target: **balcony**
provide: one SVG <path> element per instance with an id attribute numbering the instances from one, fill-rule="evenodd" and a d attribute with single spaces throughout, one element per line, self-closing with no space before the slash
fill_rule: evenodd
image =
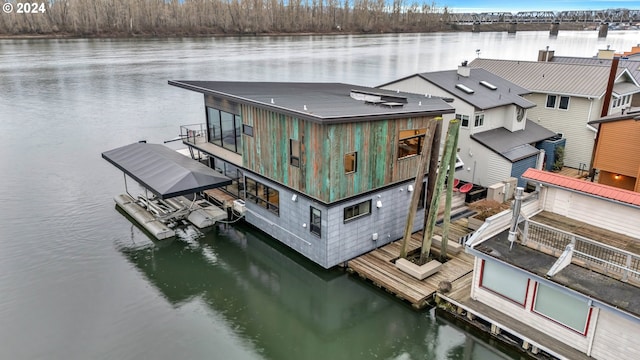
<path id="1" fill-rule="evenodd" d="M 242 156 L 239 154 L 228 150 L 222 147 L 208 142 L 207 133 L 207 128 L 205 123 L 199 124 L 189 124 L 180 126 L 180 137 L 185 145 L 197 150 L 231 163 L 239 167 L 242 167 Z"/>

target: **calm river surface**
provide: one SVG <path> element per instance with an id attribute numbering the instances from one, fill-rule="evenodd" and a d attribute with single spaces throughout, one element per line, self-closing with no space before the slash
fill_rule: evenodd
<path id="1" fill-rule="evenodd" d="M 220 228 L 203 235 L 188 230 L 173 242 L 154 243 L 115 208 L 113 196 L 124 191 L 122 173 L 101 158 L 101 152 L 144 139 L 157 144 L 177 136 L 181 124 L 204 123 L 203 96 L 167 85 L 168 80 L 226 80 L 342 82 L 373 86 L 417 72 L 453 69 L 462 61 L 473 59 L 478 48 L 482 57 L 536 60 L 538 51 L 548 45 L 559 55 L 593 56 L 601 48 L 628 50 L 638 42 L 640 32 L 609 32 L 608 39 L 598 39 L 596 32 L 562 32 L 554 39 L 547 32 L 426 34 L 138 40 L 0 40 L 0 359 L 476 359 L 520 358 L 495 349 L 436 316 L 433 311 L 416 312 L 386 293 L 342 272 L 322 270 L 248 227 Z"/>

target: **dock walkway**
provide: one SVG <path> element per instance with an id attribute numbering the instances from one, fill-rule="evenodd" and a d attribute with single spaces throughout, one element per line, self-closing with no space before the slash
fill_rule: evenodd
<path id="1" fill-rule="evenodd" d="M 433 275 L 422 280 L 417 279 L 396 268 L 394 261 L 399 258 L 402 240 L 397 240 L 347 262 L 348 271 L 354 273 L 393 294 L 398 298 L 408 301 L 414 308 L 419 309 L 423 308 L 432 302 L 441 282 L 446 281 L 450 282 L 454 290 L 464 285 L 464 277 L 472 272 L 474 260 L 473 256 L 462 252 L 452 257 L 450 256 L 448 261 L 444 263 L 440 271 Z M 422 231 L 413 234 L 408 245 L 408 253 L 416 252 L 421 247 L 422 237 Z M 432 253 L 439 255 L 439 249 L 432 247 Z"/>

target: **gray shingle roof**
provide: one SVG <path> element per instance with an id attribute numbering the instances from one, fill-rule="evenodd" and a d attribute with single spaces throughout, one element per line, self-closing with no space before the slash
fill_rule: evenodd
<path id="1" fill-rule="evenodd" d="M 610 68 L 598 65 L 589 65 L 549 62 L 486 59 L 476 58 L 471 62 L 469 66 L 482 68 L 517 84 L 534 92 L 599 98 L 604 95 L 609 77 Z M 619 67 L 617 71 L 616 77 L 620 76 L 627 69 Z"/>
<path id="2" fill-rule="evenodd" d="M 471 135 L 471 138 L 504 157 L 512 162 L 537 154 L 539 150 L 529 144 L 535 143 L 556 136 L 557 134 L 527 119 L 526 125 L 524 130 L 512 132 L 503 127 L 482 132 Z"/>
<path id="3" fill-rule="evenodd" d="M 477 108 L 484 110 L 501 106 L 506 105 L 514 104 L 524 108 L 530 108 L 536 105 L 520 96 L 531 92 L 530 91 L 488 71 L 483 69 L 475 68 L 477 69 L 470 69 L 470 73 L 468 77 L 460 76 L 456 70 L 420 73 L 419 76 Z M 461 84 L 474 91 L 472 93 L 468 93 L 456 87 L 457 84 Z M 495 86 L 495 91 L 480 84 L 481 81 L 485 81 Z"/>
<path id="4" fill-rule="evenodd" d="M 398 92 L 341 83 L 252 82 L 208 81 L 189 81 L 177 80 L 168 82 L 172 85 L 207 94 L 211 94 L 221 98 L 266 109 L 315 122 L 330 123 L 379 120 L 423 116 L 436 116 L 442 114 L 454 112 L 454 108 L 438 97 L 426 97 L 422 95 Z M 368 93 L 374 93 L 396 97 L 406 98 L 406 103 L 396 106 L 366 103 L 355 99 L 350 96 L 352 90 Z"/>

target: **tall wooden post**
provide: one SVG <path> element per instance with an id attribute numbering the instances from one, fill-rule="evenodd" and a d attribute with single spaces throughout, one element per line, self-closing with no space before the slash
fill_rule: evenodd
<path id="1" fill-rule="evenodd" d="M 400 258 L 406 258 L 409 240 L 412 234 L 413 225 L 413 221 L 416 213 L 420 195 L 422 190 L 424 176 L 427 162 L 430 158 L 433 149 L 427 144 L 431 144 L 434 133 L 436 127 L 436 123 L 441 123 L 442 119 L 440 116 L 429 122 L 426 130 L 427 134 L 423 144 L 422 154 L 418 168 L 412 196 L 402 244 L 400 254 Z"/>
<path id="2" fill-rule="evenodd" d="M 438 163 L 440 155 L 440 147 L 442 132 L 442 121 L 437 121 L 431 145 L 431 151 L 427 184 L 425 206 L 425 215 L 423 221 L 423 229 L 426 229 L 428 220 L 428 214 L 433 197 L 437 174 Z"/>
<path id="3" fill-rule="evenodd" d="M 447 261 L 447 253 L 448 239 L 452 202 L 453 186 L 455 174 L 455 169 L 456 159 L 459 128 L 460 122 L 450 124 L 454 127 L 449 129 L 455 133 L 453 140 L 453 147 L 448 164 L 449 168 L 448 169 L 447 186 L 445 207 L 443 223 L 443 228 L 441 244 L 440 262 L 444 262 Z M 445 159 L 442 159 L 442 165 L 446 164 Z"/>
<path id="4" fill-rule="evenodd" d="M 437 174 L 435 188 L 428 215 L 428 219 L 426 228 L 423 231 L 424 236 L 421 250 L 420 263 L 424 264 L 429 257 L 430 249 L 432 243 L 440 200 L 441 195 L 446 175 L 446 171 L 445 170 L 453 151 L 454 141 L 453 137 L 458 135 L 456 131 L 458 127 L 459 120 L 455 119 L 450 121 L 445 144 L 445 150 L 442 157 L 441 166 Z M 430 169 L 430 172 L 437 170 L 435 169 Z"/>

